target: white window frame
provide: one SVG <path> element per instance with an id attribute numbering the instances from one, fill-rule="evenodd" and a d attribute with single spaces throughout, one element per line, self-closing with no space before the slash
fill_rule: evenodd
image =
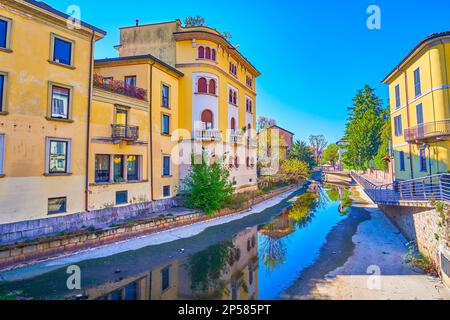
<path id="1" fill-rule="evenodd" d="M 0 176 L 3 176 L 4 174 L 4 168 L 5 150 L 5 134 L 0 134 Z"/>
<path id="2" fill-rule="evenodd" d="M 54 137 L 46 137 L 46 145 L 45 166 L 45 175 L 53 176 L 54 174 L 55 176 L 62 175 L 70 175 L 71 173 L 71 169 L 72 147 L 72 140 L 70 139 Z M 67 142 L 67 148 L 66 171 L 65 173 L 50 173 L 50 142 L 53 141 Z"/>
<path id="3" fill-rule="evenodd" d="M 13 20 L 10 18 L 0 15 L 0 19 L 5 21 L 7 22 L 6 41 L 6 47 L 0 47 L 0 50 L 10 52 L 11 50 L 11 36 Z"/>

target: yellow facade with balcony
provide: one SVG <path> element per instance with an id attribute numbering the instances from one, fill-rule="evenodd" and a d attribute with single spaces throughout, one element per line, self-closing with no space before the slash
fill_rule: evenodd
<path id="1" fill-rule="evenodd" d="M 260 74 L 250 62 L 216 30 L 208 27 L 182 27 L 179 20 L 170 22 L 121 28 L 121 43 L 116 47 L 121 57 L 151 54 L 180 70 L 184 75 L 179 82 L 179 120 L 178 127 L 180 131 L 176 136 L 183 140 L 180 144 L 182 159 L 180 166 L 180 181 L 188 174 L 192 151 L 199 154 L 204 147 L 209 153 L 212 160 L 224 155 L 232 177 L 236 180 L 238 189 L 256 188 L 256 79 Z"/>
<path id="2" fill-rule="evenodd" d="M 0 224 L 68 214 L 85 211 L 88 109 L 90 104 L 91 80 L 91 71 L 95 41 L 103 37 L 106 33 L 83 22 L 78 26 L 68 25 L 66 15 L 36 1 L 12 1 L 4 0 L 0 7 L 0 197 Z"/>
<path id="3" fill-rule="evenodd" d="M 449 172 L 450 154 L 450 51 L 450 32 L 431 35 L 420 42 L 382 82 L 389 85 L 390 96 L 390 108 L 392 127 L 392 137 L 393 153 L 395 164 L 395 175 L 397 180 L 407 180 L 442 173 Z"/>

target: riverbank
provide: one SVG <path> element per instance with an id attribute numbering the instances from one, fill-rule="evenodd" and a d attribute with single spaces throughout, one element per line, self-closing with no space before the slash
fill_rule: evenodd
<path id="1" fill-rule="evenodd" d="M 440 280 L 429 277 L 420 270 L 405 263 L 402 256 L 407 253 L 406 240 L 398 230 L 368 198 L 359 187 L 352 187 L 352 195 L 355 201 L 346 220 L 336 226 L 328 236 L 326 244 L 322 247 L 320 256 L 313 265 L 302 272 L 298 280 L 282 295 L 282 299 L 312 299 L 345 300 L 351 299 L 364 300 L 384 300 L 391 299 L 400 300 L 429 299 L 444 300 L 450 299 L 450 291 L 444 287 Z"/>
<path id="2" fill-rule="evenodd" d="M 198 234 L 210 227 L 227 223 L 232 221 L 241 219 L 252 214 L 261 212 L 266 209 L 276 205 L 293 193 L 302 188 L 298 186 L 291 186 L 275 190 L 251 201 L 247 204 L 245 209 L 238 212 L 231 212 L 227 209 L 212 217 L 207 216 L 199 213 L 186 215 L 184 225 L 180 219 L 185 216 L 172 217 L 165 219 L 158 219 L 162 222 L 158 225 L 154 222 L 142 221 L 134 221 L 132 225 L 118 227 L 103 231 L 110 237 L 111 230 L 115 230 L 116 237 L 112 236 L 106 244 L 100 241 L 91 246 L 83 246 L 77 250 L 67 250 L 55 251 L 51 254 L 45 255 L 41 257 L 7 265 L 2 268 L 5 271 L 43 262 L 48 262 L 53 266 L 59 266 L 87 259 L 99 258 L 109 256 L 129 250 L 136 250 L 151 245 L 156 245 L 190 237 Z M 37 245 L 32 243 L 21 244 L 20 250 L 25 251 L 29 248 Z M 139 226 L 145 226 L 152 223 L 154 229 L 150 231 L 139 229 Z M 88 235 L 77 235 L 69 237 L 80 239 L 81 236 L 86 241 L 90 239 Z M 54 239 L 45 241 L 49 246 L 52 242 L 59 241 L 63 241 L 63 239 Z M 7 248 L 11 254 L 12 250 L 19 250 L 12 248 Z M 124 228 L 129 228 L 131 232 L 127 232 Z M 96 232 L 92 232 L 91 237 L 96 234 Z M 97 232 L 97 238 L 101 236 Z M 163 224 L 168 222 L 168 226 Z M 68 240 L 66 235 L 65 242 Z M 51 263 L 57 260 L 57 263 Z M 159 225 L 160 229 L 156 229 Z M 133 232 L 135 228 L 136 233 Z M 61 243 L 60 246 L 65 245 Z"/>

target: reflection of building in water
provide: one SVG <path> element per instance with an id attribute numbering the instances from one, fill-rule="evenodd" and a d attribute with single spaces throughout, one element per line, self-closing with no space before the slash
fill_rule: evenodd
<path id="1" fill-rule="evenodd" d="M 246 230 L 236 236 L 229 243 L 214 245 L 207 249 L 193 255 L 184 261 L 172 260 L 153 269 L 115 282 L 109 282 L 94 288 L 87 289 L 84 294 L 88 299 L 95 300 L 164 300 L 210 298 L 241 300 L 250 300 L 257 299 L 258 283 L 257 227 Z M 221 263 L 217 264 L 211 261 L 220 256 L 221 252 L 226 252 Z M 202 273 L 207 276 L 207 280 L 198 287 Z M 204 287 L 203 284 L 207 284 L 207 290 L 197 290 Z M 217 279 L 214 278 L 213 274 L 217 274 Z M 215 284 L 213 280 L 217 280 Z"/>
<path id="2" fill-rule="evenodd" d="M 283 210 L 282 214 L 274 218 L 272 221 L 261 228 L 260 233 L 271 238 L 276 239 L 281 239 L 295 231 L 295 227 L 294 222 L 289 216 L 290 208 Z"/>
<path id="3" fill-rule="evenodd" d="M 252 300 L 257 299 L 258 287 L 257 288 L 258 278 L 258 259 L 257 228 L 253 227 L 246 230 L 234 237 L 231 243 L 224 243 L 214 247 L 212 253 L 202 252 L 196 255 L 206 254 L 203 256 L 192 257 L 188 263 L 187 268 L 180 268 L 180 272 L 179 297 L 185 299 L 196 299 L 200 298 L 230 300 Z M 203 279 L 198 277 L 199 268 L 210 268 Z M 219 251 L 223 253 L 223 256 L 218 256 Z M 223 262 L 214 264 L 214 260 Z"/>
<path id="4" fill-rule="evenodd" d="M 173 260 L 154 269 L 113 283 L 108 283 L 86 291 L 86 295 L 93 300 L 170 300 L 177 299 L 178 283 L 178 260 Z"/>

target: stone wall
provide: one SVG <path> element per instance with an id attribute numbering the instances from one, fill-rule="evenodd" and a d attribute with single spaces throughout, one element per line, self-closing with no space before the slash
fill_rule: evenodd
<path id="1" fill-rule="evenodd" d="M 136 218 L 149 214 L 163 211 L 180 204 L 179 199 L 172 198 L 120 207 L 108 208 L 89 212 L 85 212 L 56 217 L 51 217 L 43 219 L 25 221 L 14 223 L 0 225 L 0 245 L 11 244 L 19 241 L 32 240 L 41 237 L 64 232 L 72 232 L 80 230 L 83 227 L 106 227 L 113 223 L 116 223 L 124 220 Z"/>
<path id="2" fill-rule="evenodd" d="M 154 218 L 150 218 L 138 220 L 115 227 L 110 227 L 100 230 L 91 231 L 87 230 L 66 235 L 60 236 L 56 236 L 25 243 L 3 246 L 0 250 L 0 269 L 8 268 L 23 263 L 27 263 L 56 257 L 62 254 L 67 254 L 100 246 L 177 227 L 192 224 L 197 222 L 204 221 L 236 213 L 236 210 L 228 209 L 224 209 L 213 216 L 208 216 L 201 213 L 191 213 L 175 217 Z M 87 220 L 87 217 L 81 218 L 69 217 L 77 221 L 95 221 L 103 223 L 125 216 L 136 217 L 138 212 L 143 212 L 148 213 L 149 208 L 154 210 L 163 208 L 171 203 L 162 202 L 149 207 L 149 204 L 142 204 L 141 209 L 135 208 L 135 213 L 127 213 L 118 209 L 123 208 L 112 208 L 107 214 L 111 218 L 103 218 Z M 250 199 L 243 204 L 243 210 L 293 189 L 297 187 L 295 185 L 275 190 L 270 193 L 261 195 Z M 61 223 L 68 227 L 73 226 L 62 219 Z M 41 230 L 40 225 L 36 223 L 37 230 Z M 106 214 L 102 210 L 96 214 Z M 54 220 L 52 227 L 56 222 Z M 55 230 L 56 226 L 51 229 Z M 44 226 L 42 230 L 46 230 Z"/>
<path id="3" fill-rule="evenodd" d="M 405 237 L 410 241 L 415 241 L 421 254 L 433 260 L 439 266 L 439 249 L 440 241 L 436 238 L 436 234 L 440 234 L 440 229 L 438 225 L 440 220 L 439 215 L 434 209 L 432 210 L 426 208 L 414 207 L 388 206 L 380 206 L 380 208 L 387 216 L 400 230 Z"/>

